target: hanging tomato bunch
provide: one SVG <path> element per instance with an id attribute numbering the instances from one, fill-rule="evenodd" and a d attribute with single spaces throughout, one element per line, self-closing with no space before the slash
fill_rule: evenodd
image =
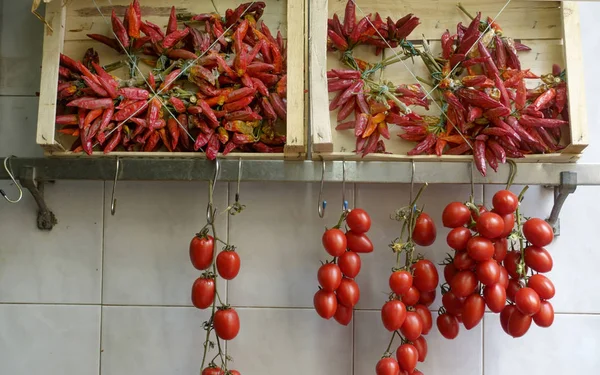
<path id="1" fill-rule="evenodd" d="M 371 226 L 371 218 L 364 209 L 356 208 L 349 211 L 344 211 L 335 227 L 326 230 L 322 237 L 323 246 L 329 255 L 333 256 L 333 259 L 325 263 L 319 268 L 317 276 L 320 288 L 316 293 L 313 300 L 315 309 L 319 315 L 325 319 L 333 318 L 342 325 L 348 325 L 352 319 L 353 309 L 360 299 L 360 288 L 354 279 L 359 274 L 361 266 L 360 253 L 369 253 L 373 251 L 373 245 L 367 234 Z M 345 223 L 348 228 L 345 233 L 340 228 Z"/>
<path id="2" fill-rule="evenodd" d="M 506 333 L 514 337 L 521 337 L 529 330 L 532 320 L 540 327 L 548 327 L 553 323 L 554 313 L 550 300 L 556 292 L 551 281 L 542 274 L 552 269 L 552 257 L 544 247 L 553 242 L 553 230 L 547 222 L 538 218 L 525 219 L 519 211 L 519 205 L 527 188 L 518 196 L 508 190 L 499 190 L 492 198 L 493 209 L 489 211 L 483 206 L 475 206 L 472 201 L 466 203 L 452 202 L 443 211 L 442 218 L 444 226 L 452 228 L 447 237 L 447 243 L 455 252 L 449 256 L 444 264 L 444 275 L 446 283 L 442 287 L 442 308 L 437 319 L 438 329 L 445 338 L 453 339 L 459 334 L 459 322 L 468 330 L 477 326 L 483 317 L 486 304 L 492 312 L 499 313 L 502 327 Z"/>
<path id="3" fill-rule="evenodd" d="M 424 336 L 429 333 L 433 325 L 432 316 L 428 308 L 434 301 L 439 280 L 437 269 L 431 261 L 414 255 L 416 246 L 428 246 L 434 243 L 436 236 L 435 224 L 429 215 L 417 208 L 417 200 L 426 186 L 425 184 L 415 199 L 409 206 L 396 211 L 395 219 L 402 223 L 401 236 L 390 245 L 396 256 L 396 264 L 389 278 L 389 284 L 391 291 L 381 310 L 381 317 L 384 327 L 392 333 L 390 341 L 382 357 L 376 365 L 376 375 L 397 375 L 401 373 L 416 374 L 423 374 L 416 369 L 417 362 L 422 362 L 426 359 L 428 349 L 427 342 Z M 396 337 L 400 337 L 400 345 L 396 348 L 394 359 L 393 347 Z M 404 265 L 401 265 L 401 258 L 404 254 Z"/>

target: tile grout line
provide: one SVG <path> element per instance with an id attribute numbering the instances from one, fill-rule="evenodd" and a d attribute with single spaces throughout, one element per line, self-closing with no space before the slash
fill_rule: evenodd
<path id="1" fill-rule="evenodd" d="M 482 341 L 481 350 L 481 361 L 482 359 L 481 368 L 481 375 L 485 375 L 485 319 L 485 313 L 484 316 L 481 321 L 482 323 L 481 337 Z"/>
<path id="2" fill-rule="evenodd" d="M 355 375 L 355 341 L 356 321 L 356 310 L 353 311 L 352 328 L 352 343 L 351 364 L 351 375 Z"/>
<path id="3" fill-rule="evenodd" d="M 100 312 L 99 340 L 99 349 L 98 353 L 99 359 L 99 364 L 98 375 L 102 375 L 102 351 L 103 323 L 103 309 L 104 299 L 103 301 L 104 293 L 104 274 L 105 242 L 106 213 L 106 182 L 103 182 L 102 215 L 102 227 L 101 250 L 101 279 Z"/>

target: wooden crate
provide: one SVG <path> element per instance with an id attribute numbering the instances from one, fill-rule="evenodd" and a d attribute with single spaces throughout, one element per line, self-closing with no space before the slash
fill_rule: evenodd
<path id="1" fill-rule="evenodd" d="M 533 49 L 529 52 L 519 53 L 523 67 L 530 68 L 537 74 L 551 73 L 553 62 L 567 68 L 567 73 L 570 119 L 570 131 L 561 142 L 566 146 L 560 153 L 530 155 L 515 161 L 528 162 L 575 162 L 588 143 L 587 118 L 586 114 L 582 54 L 578 7 L 576 2 L 538 1 L 512 0 L 497 19 L 506 35 L 521 41 Z M 405 141 L 396 136 L 400 127 L 390 126 L 391 140 L 384 140 L 389 154 L 371 154 L 362 158 L 354 153 L 356 139 L 352 130 L 335 131 L 337 111 L 329 112 L 328 105 L 333 96 L 328 94 L 326 72 L 330 69 L 342 66 L 335 55 L 326 51 L 327 33 L 327 20 L 336 12 L 342 21 L 347 0 L 311 0 L 309 29 L 310 51 L 310 115 L 312 150 L 314 158 L 356 160 L 433 160 L 461 161 L 473 159 L 471 155 L 459 156 L 444 155 L 440 157 L 427 155 L 409 156 L 405 154 L 415 146 L 414 142 Z M 379 12 L 385 20 L 388 15 L 396 19 L 413 12 L 422 22 L 411 35 L 410 39 L 420 39 L 422 35 L 428 40 L 435 56 L 440 52 L 440 35 L 448 28 L 452 32 L 458 22 L 468 25 L 471 21 L 457 7 L 457 0 L 424 1 L 420 0 L 355 0 L 357 20 L 365 14 Z M 423 63 L 415 58 L 415 64 L 410 60 L 387 67 L 383 70 L 382 78 L 397 83 L 418 83 L 408 69 L 418 76 L 425 77 L 429 75 Z M 461 2 L 472 14 L 480 10 L 483 16 L 495 17 L 507 3 L 503 0 L 467 0 Z M 364 56 L 367 61 L 376 62 L 372 47 Z M 431 109 L 426 114 L 439 115 L 439 109 Z M 383 57 L 394 55 L 390 49 L 383 52 Z M 357 49 L 356 53 L 360 58 L 363 51 Z M 416 113 L 425 113 L 419 108 Z"/>
<path id="2" fill-rule="evenodd" d="M 103 65 L 123 59 L 123 55 L 118 55 L 114 50 L 88 38 L 86 34 L 94 33 L 106 35 L 110 35 L 110 13 L 113 8 L 122 15 L 130 0 L 47 0 L 45 18 L 52 28 L 45 27 L 37 135 L 37 142 L 50 156 L 88 156 L 67 151 L 73 142 L 73 137 L 68 137 L 56 132 L 55 124 L 59 55 L 63 53 L 77 60 L 81 59 L 87 48 L 92 47 L 97 50 Z M 287 142 L 282 153 L 253 153 L 231 152 L 224 158 L 265 159 L 303 159 L 306 153 L 305 106 L 305 76 L 304 72 L 305 60 L 305 18 L 297 16 L 303 14 L 305 7 L 305 0 L 263 0 L 267 5 L 262 19 L 273 30 L 280 29 L 287 42 L 287 115 L 286 132 Z M 169 3 L 159 0 L 141 0 L 142 17 L 165 28 L 172 4 L 176 7 L 178 13 L 188 13 L 196 14 L 216 11 L 210 0 L 180 0 Z M 121 152 L 101 153 L 95 151 L 92 156 L 98 157 L 103 156 L 204 158 L 205 154 L 201 152 Z M 227 8 L 235 8 L 246 0 L 220 0 L 214 2 L 221 15 Z M 124 68 L 110 73 L 116 75 L 125 74 Z"/>

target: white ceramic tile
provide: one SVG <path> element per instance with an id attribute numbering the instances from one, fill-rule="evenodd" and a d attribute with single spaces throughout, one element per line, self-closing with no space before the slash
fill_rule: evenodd
<path id="1" fill-rule="evenodd" d="M 112 191 L 112 182 L 106 182 L 106 189 L 105 225 L 104 288 L 104 303 L 111 304 L 144 305 L 182 305 L 191 306 L 190 294 L 193 281 L 202 274 L 192 266 L 189 257 L 189 244 L 195 233 L 199 232 L 206 223 L 206 208 L 208 200 L 208 183 L 188 182 L 119 182 L 117 189 L 117 207 L 115 217 L 110 214 L 110 198 Z M 217 185 L 214 203 L 219 212 L 227 208 L 227 184 L 223 183 Z M 225 240 L 227 232 L 225 215 L 219 215 L 216 220 L 217 234 Z"/>
<path id="2" fill-rule="evenodd" d="M 18 157 L 39 157 L 43 156 L 43 151 L 41 147 L 36 144 L 37 114 L 39 98 L 33 97 L 4 97 L 0 96 L 0 113 L 2 120 L 0 123 L 0 157 L 7 156 L 13 154 Z"/>
<path id="3" fill-rule="evenodd" d="M 594 233 L 598 233 L 597 216 L 600 205 L 597 200 L 598 187 L 579 187 L 576 192 L 567 198 L 560 215 L 560 235 L 547 248 L 553 256 L 554 268 L 547 276 L 551 279 L 556 288 L 556 295 L 552 300 L 556 312 L 589 313 L 600 313 L 600 299 L 588 297 L 595 294 L 600 286 L 600 280 L 589 276 L 597 273 L 596 265 L 600 260 L 600 256 L 594 241 Z M 528 190 L 522 205 L 522 211 L 524 215 L 545 218 L 549 216 L 553 203 L 552 190 L 541 187 L 532 187 Z M 486 201 L 491 201 L 494 192 L 503 187 L 491 186 L 486 186 Z M 511 190 L 517 194 L 521 191 L 521 186 L 515 186 Z"/>
<path id="4" fill-rule="evenodd" d="M 0 2 L 0 95 L 23 95 L 34 96 L 40 87 L 40 79 L 43 33 L 43 24 L 31 14 L 31 3 L 27 1 L 19 1 L 10 0 Z M 44 15 L 44 6 L 39 9 Z"/>
<path id="5" fill-rule="evenodd" d="M 324 220 L 318 217 L 317 208 L 319 183 L 243 183 L 241 187 L 241 202 L 248 207 L 240 214 L 230 218 L 230 236 L 232 244 L 237 245 L 241 260 L 241 271 L 237 278 L 229 283 L 229 303 L 238 306 L 312 307 L 313 296 L 318 287 L 317 272 L 321 260 L 325 260 L 328 255 L 322 247 L 321 239 L 325 226 L 331 227 L 336 224 L 341 213 L 341 184 L 325 184 L 323 198 L 328 201 Z M 353 200 L 352 185 L 346 184 L 346 199 L 352 204 Z"/>
<path id="6" fill-rule="evenodd" d="M 482 329 L 481 325 L 469 331 L 462 327 L 458 337 L 453 340 L 448 340 L 440 335 L 435 325 L 437 314 L 433 312 L 434 326 L 429 334 L 425 336 L 428 346 L 428 353 L 424 363 L 419 362 L 417 368 L 425 374 L 468 375 L 482 375 Z M 373 375 L 376 364 L 383 354 L 389 343 L 392 334 L 384 328 L 381 320 L 379 311 L 356 311 L 354 317 L 355 321 L 354 348 L 354 375 Z M 391 350 L 395 355 L 395 351 L 401 343 L 397 337 Z"/>
<path id="7" fill-rule="evenodd" d="M 99 347 L 100 307 L 92 306 L 20 305 L 14 305 L 2 304 L 0 310 L 0 373 L 17 375 L 34 374 L 57 375 L 71 374 L 84 375 L 98 375 L 99 369 Z"/>
<path id="8" fill-rule="evenodd" d="M 56 215 L 58 223 L 51 231 L 42 231 L 37 228 L 37 206 L 30 193 L 25 189 L 23 199 L 19 204 L 10 204 L 0 198 L 0 302 L 60 303 L 100 303 L 101 285 L 102 228 L 102 200 L 103 186 L 101 182 L 87 182 L 59 181 L 54 184 L 45 184 L 45 198 L 49 207 Z M 12 198 L 16 195 L 16 189 L 3 180 L 0 185 Z"/>
<path id="9" fill-rule="evenodd" d="M 162 375 L 166 374 L 179 375 L 198 374 L 200 370 L 205 332 L 202 328 L 202 323 L 211 315 L 209 310 L 202 311 L 191 307 L 103 307 L 102 343 L 101 366 L 102 370 L 101 375 Z"/>
<path id="10" fill-rule="evenodd" d="M 553 325 L 548 328 L 540 328 L 533 325 L 523 338 L 515 339 L 507 335 L 502 329 L 497 315 L 486 314 L 485 319 L 484 348 L 484 374 L 489 375 L 522 374 L 596 374 L 600 365 L 600 342 L 598 338 L 600 334 L 600 315 L 578 315 L 574 314 L 556 315 Z"/>
<path id="11" fill-rule="evenodd" d="M 241 329 L 237 338 L 228 343 L 229 354 L 234 358 L 234 368 L 244 374 L 272 374 L 303 375 L 308 374 L 347 375 L 352 373 L 352 326 L 341 326 L 332 319 L 328 321 L 321 318 L 311 309 L 300 309 L 240 308 L 238 310 L 241 322 Z"/>
<path id="12" fill-rule="evenodd" d="M 384 302 L 389 291 L 388 279 L 392 269 L 395 265 L 395 256 L 389 248 L 389 244 L 400 235 L 401 227 L 400 223 L 389 218 L 396 210 L 408 204 L 410 189 L 410 184 L 380 185 L 368 185 L 362 184 L 357 186 L 356 206 L 364 209 L 370 214 L 373 224 L 368 234 L 375 247 L 374 253 L 361 255 L 362 269 L 356 279 L 361 289 L 361 298 L 357 306 L 358 309 L 380 309 Z M 417 247 L 417 252 L 422 254 L 436 264 L 442 263 L 447 252 L 451 250 L 446 244 L 446 237 L 449 230 L 443 227 L 441 220 L 441 214 L 445 206 L 452 201 L 467 201 L 470 194 L 470 185 L 429 185 L 419 200 L 419 205 L 425 207 L 425 211 L 434 219 L 437 230 L 437 238 L 435 243 L 428 247 Z M 478 185 L 475 190 L 475 202 L 482 202 L 482 188 Z M 441 305 L 438 288 L 438 297 L 431 308 L 436 309 Z M 442 267 L 438 266 L 441 281 L 443 280 Z M 414 191 L 415 195 L 420 187 L 416 185 Z"/>

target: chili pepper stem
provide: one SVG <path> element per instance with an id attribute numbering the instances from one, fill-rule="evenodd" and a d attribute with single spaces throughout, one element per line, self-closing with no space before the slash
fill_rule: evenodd
<path id="1" fill-rule="evenodd" d="M 472 20 L 475 18 L 470 14 L 462 4 L 463 3 L 458 3 L 457 6 L 464 14 Z"/>
<path id="2" fill-rule="evenodd" d="M 427 80 L 426 79 L 419 76 L 416 76 L 416 77 L 418 81 L 427 85 L 431 87 L 435 87 L 435 85 L 431 82 Z"/>

